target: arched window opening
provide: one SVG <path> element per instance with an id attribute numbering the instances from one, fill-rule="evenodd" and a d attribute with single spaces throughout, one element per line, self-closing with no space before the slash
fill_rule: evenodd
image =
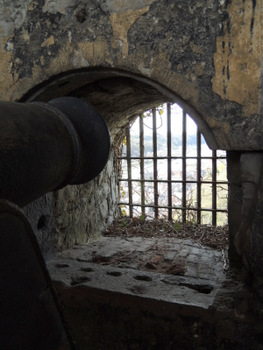
<path id="1" fill-rule="evenodd" d="M 166 104 L 148 111 L 141 115 L 127 127 L 122 146 L 122 156 L 120 157 L 122 172 L 119 182 L 119 204 L 123 216 L 138 217 L 145 219 L 156 219 L 161 218 L 184 223 L 192 223 L 222 226 L 227 224 L 227 198 L 226 155 L 224 151 L 218 150 L 210 150 L 197 126 L 190 116 L 178 104 Z"/>

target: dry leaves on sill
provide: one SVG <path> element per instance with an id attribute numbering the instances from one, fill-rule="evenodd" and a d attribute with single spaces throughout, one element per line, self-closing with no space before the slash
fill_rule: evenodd
<path id="1" fill-rule="evenodd" d="M 136 236 L 147 237 L 152 237 L 156 238 L 161 237 L 172 237 L 180 239 L 191 239 L 198 242 L 203 245 L 211 247 L 219 250 L 227 248 L 228 244 L 228 227 L 226 226 L 198 225 L 189 223 L 187 224 L 182 224 L 162 219 L 148 220 L 141 220 L 138 218 L 134 218 L 122 217 L 114 222 L 114 223 L 105 230 L 104 235 L 107 236 L 117 236 L 132 237 Z"/>

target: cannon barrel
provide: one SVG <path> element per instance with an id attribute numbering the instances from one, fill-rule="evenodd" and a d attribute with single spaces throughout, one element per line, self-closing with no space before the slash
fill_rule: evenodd
<path id="1" fill-rule="evenodd" d="M 22 207 L 46 193 L 62 187 L 68 184 L 80 184 L 91 180 L 99 174 L 106 164 L 110 148 L 110 136 L 106 125 L 103 119 L 96 109 L 79 99 L 71 97 L 61 97 L 46 103 L 36 102 L 30 103 L 0 102 L 0 197 L 11 201 Z"/>

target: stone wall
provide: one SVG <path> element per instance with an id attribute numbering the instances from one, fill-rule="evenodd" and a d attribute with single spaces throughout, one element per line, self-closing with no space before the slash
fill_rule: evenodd
<path id="1" fill-rule="evenodd" d="M 263 147 L 261 115 L 262 111 L 261 75 L 262 67 L 262 42 L 261 38 L 262 26 L 262 1 L 220 0 L 199 0 L 194 2 L 190 0 L 142 0 L 138 1 L 120 0 L 96 0 L 78 1 L 74 0 L 50 1 L 17 0 L 7 3 L 0 2 L 5 10 L 1 12 L 0 25 L 1 59 L 0 96 L 1 100 L 19 100 L 29 91 L 46 82 L 54 76 L 80 69 L 107 68 L 125 72 L 137 79 L 146 78 L 160 89 L 165 88 L 167 98 L 187 102 L 211 130 L 218 148 L 230 150 L 251 150 Z M 65 94 L 88 85 L 94 89 L 94 82 L 103 79 L 103 74 L 99 77 L 91 74 L 85 81 L 77 81 L 69 91 L 65 91 L 66 85 L 59 86 L 57 93 Z M 95 105 L 103 111 L 103 93 Z M 84 95 L 87 100 L 92 99 L 87 88 Z M 119 104 L 125 109 L 125 100 L 119 100 Z"/>
<path id="2" fill-rule="evenodd" d="M 167 101 L 176 102 L 184 108 L 198 124 L 211 149 L 224 149 L 230 152 L 263 151 L 263 130 L 262 117 L 263 105 L 262 82 L 262 21 L 263 5 L 261 0 L 176 0 L 87 0 L 83 1 L 69 0 L 23 0 L 6 1 L 0 0 L 0 99 L 7 101 L 46 101 L 59 96 L 75 96 L 83 99 L 95 106 L 104 117 L 109 127 L 114 147 L 120 131 L 132 117 L 151 106 Z M 115 204 L 117 191 L 115 175 L 110 166 L 104 181 L 103 175 L 88 185 L 66 189 L 54 195 L 50 194 L 26 209 L 45 251 L 49 251 L 47 242 L 55 240 L 55 245 L 60 249 L 71 246 L 75 242 L 84 242 L 87 238 L 85 231 L 88 227 L 89 233 L 99 232 L 109 214 L 109 223 L 116 210 Z M 261 209 L 259 197 L 257 204 L 256 217 L 260 223 Z M 238 225 L 234 222 L 230 240 L 234 239 Z M 257 253 L 254 265 L 261 264 L 261 253 Z M 256 236 L 260 237 L 261 227 L 257 225 Z M 86 216 L 86 209 L 90 214 L 90 223 Z M 111 179 L 111 186 L 105 185 Z"/>
<path id="3" fill-rule="evenodd" d="M 113 156 L 113 152 L 111 152 L 107 165 L 98 177 L 86 184 L 80 185 L 67 186 L 62 189 L 48 194 L 23 208 L 29 220 L 36 235 L 42 251 L 46 259 L 53 257 L 56 252 L 72 247 L 76 244 L 86 243 L 89 239 L 98 237 L 107 225 L 111 224 L 118 213 L 117 203 L 118 199 L 117 173 Z"/>

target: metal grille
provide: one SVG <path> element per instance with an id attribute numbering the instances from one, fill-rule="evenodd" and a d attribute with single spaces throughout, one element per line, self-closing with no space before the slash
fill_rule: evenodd
<path id="1" fill-rule="evenodd" d="M 176 104 L 166 104 L 161 108 L 153 109 L 138 117 L 138 121 L 126 128 L 126 137 L 123 144 L 123 152 L 120 158 L 122 165 L 122 175 L 119 179 L 120 206 L 124 215 L 155 218 L 165 218 L 185 223 L 189 221 L 204 224 L 221 225 L 227 223 L 227 181 L 225 173 L 226 163 L 226 152 L 209 150 L 198 128 L 187 114 Z"/>

